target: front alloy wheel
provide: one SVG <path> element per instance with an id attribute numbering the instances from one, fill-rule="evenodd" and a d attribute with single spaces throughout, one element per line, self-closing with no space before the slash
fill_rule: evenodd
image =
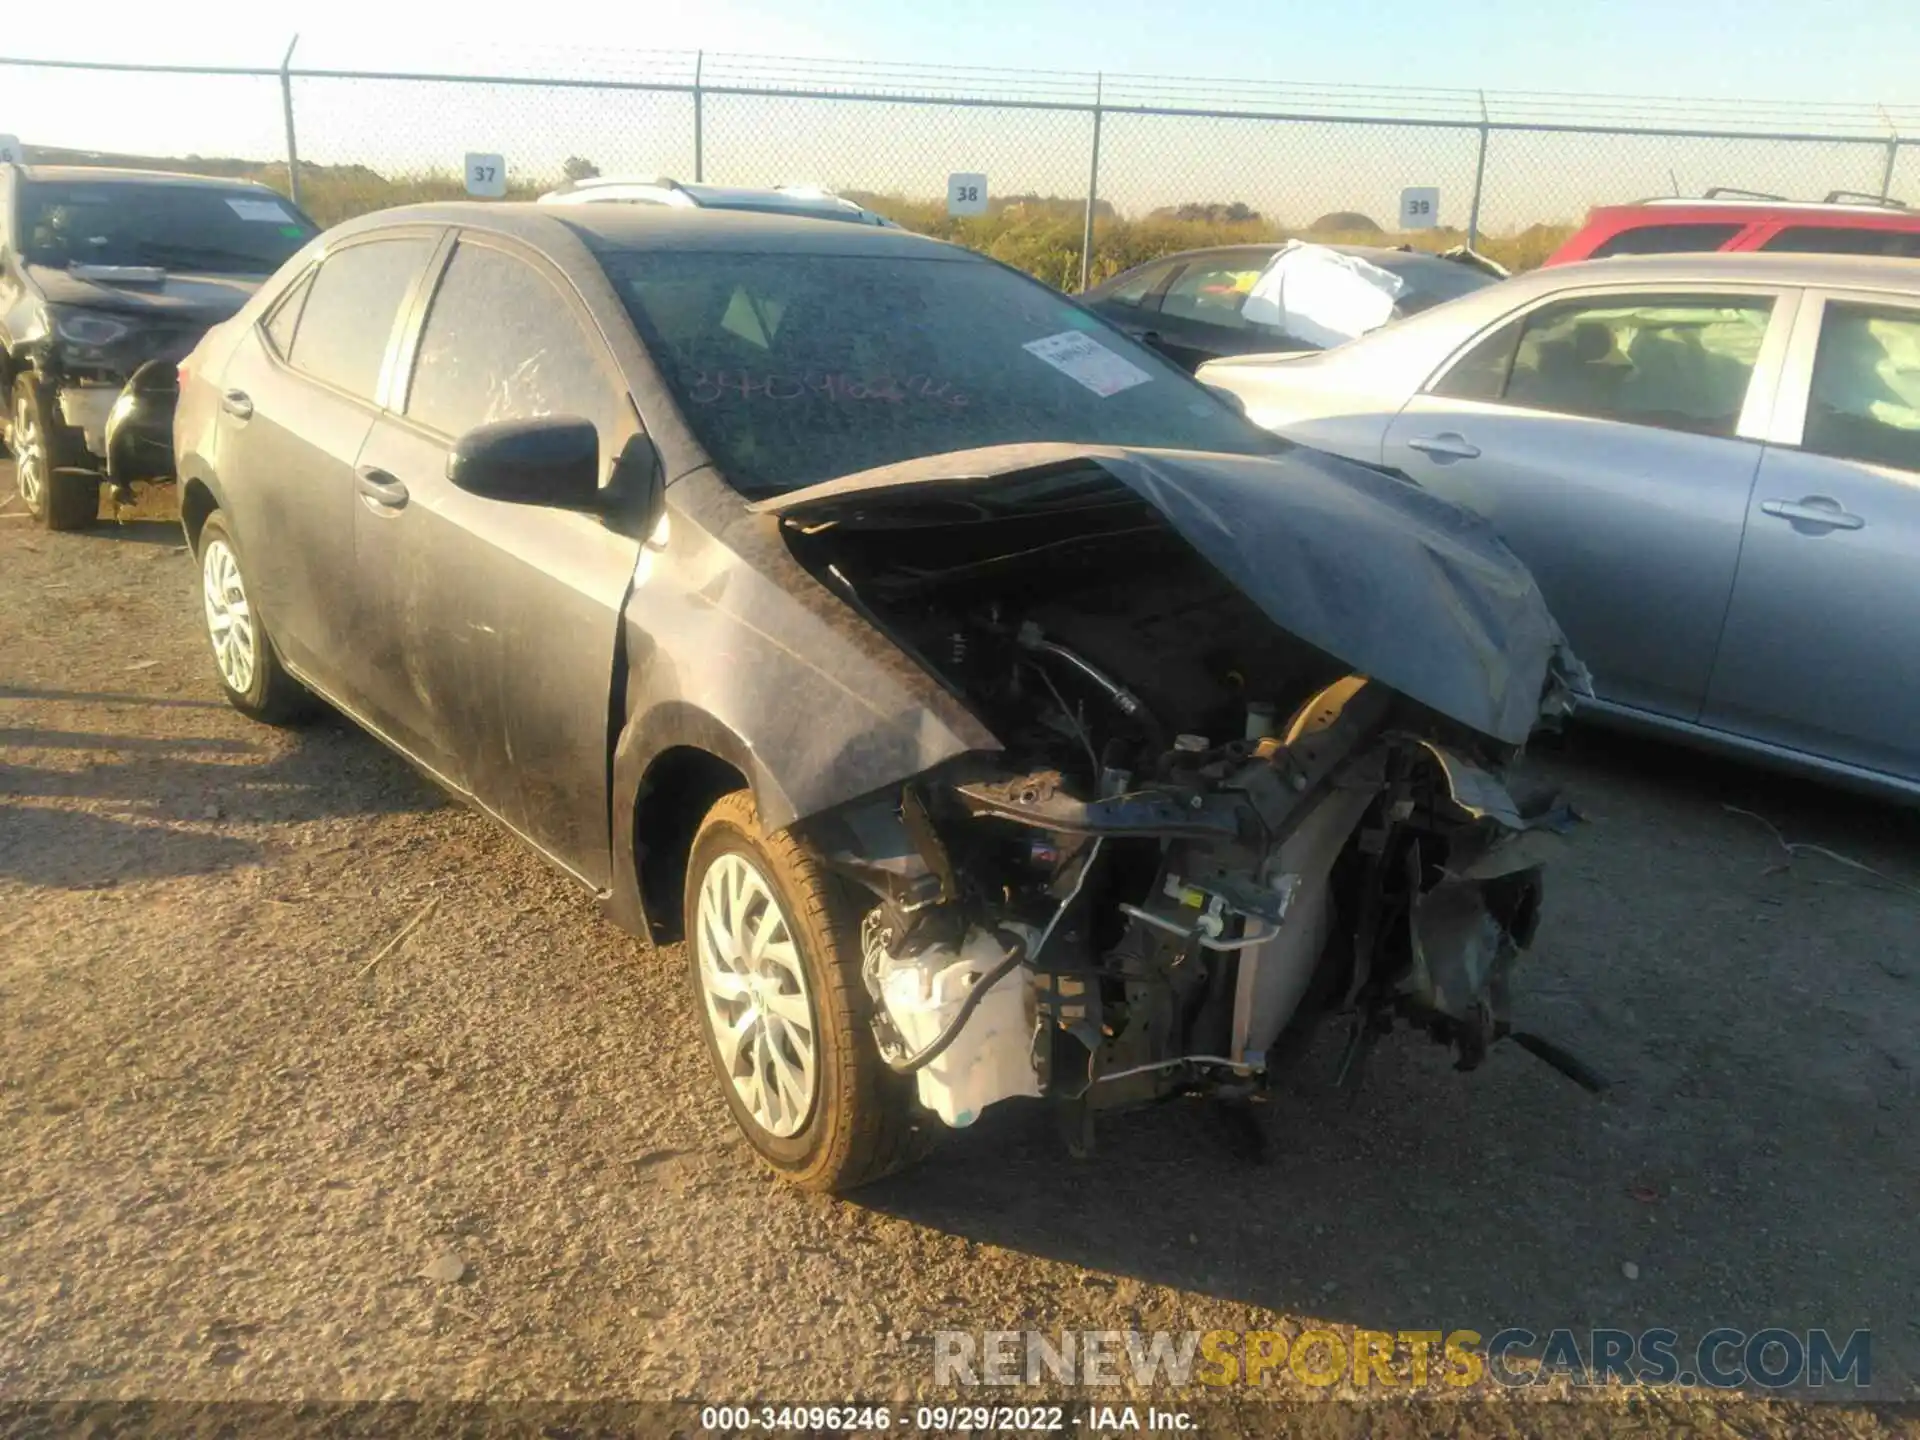
<path id="1" fill-rule="evenodd" d="M 913 1080 L 894 1075 L 882 1062 L 870 1028 L 871 1003 L 862 980 L 857 902 L 792 831 L 766 831 L 748 790 L 721 796 L 700 825 L 689 855 L 683 900 L 688 972 L 708 1050 L 736 1124 L 765 1161 L 793 1183 L 815 1190 L 845 1191 L 902 1167 L 924 1153 L 936 1123 L 916 1107 Z"/>
<path id="2" fill-rule="evenodd" d="M 718 857 L 702 879 L 694 941 L 707 1019 L 723 1072 L 752 1121 L 771 1136 L 784 1139 L 798 1133 L 810 1115 L 818 1089 L 813 1005 L 791 927 L 766 878 L 744 854 L 728 853 Z"/>
<path id="3" fill-rule="evenodd" d="M 87 528 L 97 520 L 100 504 L 100 486 L 76 434 L 60 426 L 45 389 L 33 374 L 18 375 L 12 392 L 10 446 L 14 456 L 15 488 L 30 514 L 51 531 L 69 531 Z"/>
<path id="4" fill-rule="evenodd" d="M 23 388 L 15 397 L 10 447 L 14 457 L 16 489 L 29 512 L 37 517 L 42 514 L 45 501 L 45 457 L 44 440 L 39 429 L 37 407 Z"/>

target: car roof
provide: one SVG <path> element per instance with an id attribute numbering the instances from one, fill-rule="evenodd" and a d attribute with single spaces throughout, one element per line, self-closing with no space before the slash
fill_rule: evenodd
<path id="1" fill-rule="evenodd" d="M 117 167 L 73 165 L 27 165 L 19 167 L 21 177 L 30 182 L 131 184 L 194 188 L 265 190 L 271 189 L 252 180 L 189 173 Z"/>
<path id="2" fill-rule="evenodd" d="M 1863 200 L 1857 202 L 1774 200 L 1745 197 L 1714 196 L 1710 197 L 1656 197 L 1646 200 L 1598 207 L 1592 212 L 1595 217 L 1620 218 L 1644 215 L 1668 218 L 1675 212 L 1700 211 L 1735 219 L 1786 216 L 1848 220 L 1872 217 L 1899 219 L 1920 223 L 1920 213 L 1898 203 Z"/>
<path id="3" fill-rule="evenodd" d="M 1762 251 L 1758 252 L 1686 252 L 1670 254 L 1624 255 L 1548 267 L 1528 273 L 1550 280 L 1555 288 L 1600 280 L 1656 284 L 1734 282 L 1780 285 L 1900 290 L 1920 295 L 1920 259 L 1907 258 Z"/>
<path id="4" fill-rule="evenodd" d="M 907 231 L 794 214 L 744 210 L 625 204 L 545 205 L 536 203 L 442 202 L 386 209 L 346 222 L 335 231 L 343 235 L 400 224 L 447 224 L 504 234 L 540 248 L 568 234 L 596 252 L 733 250 L 745 253 L 802 253 L 877 256 L 993 263 L 964 248 Z"/>

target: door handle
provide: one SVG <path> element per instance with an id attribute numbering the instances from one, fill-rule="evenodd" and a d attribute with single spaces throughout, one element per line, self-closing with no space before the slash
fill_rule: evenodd
<path id="1" fill-rule="evenodd" d="M 1409 448 L 1422 452 L 1437 460 L 1468 459 L 1479 458 L 1481 450 L 1456 432 L 1444 432 L 1436 436 L 1411 438 L 1406 442 Z"/>
<path id="2" fill-rule="evenodd" d="M 1800 501 L 1774 500 L 1763 501 L 1760 508 L 1763 514 L 1789 521 L 1798 529 L 1803 526 L 1817 527 L 1821 530 L 1858 530 L 1864 528 L 1864 518 L 1845 511 L 1841 504 L 1829 496 L 1805 496 Z"/>
<path id="3" fill-rule="evenodd" d="M 366 466 L 356 470 L 356 490 L 362 496 L 380 506 L 392 509 L 399 509 L 407 504 L 409 496 L 407 487 L 390 473 L 376 467 Z"/>
<path id="4" fill-rule="evenodd" d="M 250 418 L 253 413 L 253 405 L 249 396 L 242 391 L 236 389 L 226 391 L 221 398 L 222 409 L 235 418 L 244 421 Z"/>

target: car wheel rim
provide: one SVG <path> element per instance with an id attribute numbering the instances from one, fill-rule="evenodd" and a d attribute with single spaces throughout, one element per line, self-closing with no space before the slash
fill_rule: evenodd
<path id="1" fill-rule="evenodd" d="M 44 487 L 44 452 L 34 407 L 25 397 L 17 400 L 12 435 L 12 448 L 14 452 L 16 489 L 30 510 L 40 509 Z"/>
<path id="2" fill-rule="evenodd" d="M 758 1127 L 775 1138 L 792 1137 L 804 1127 L 813 1109 L 818 1073 L 814 1011 L 803 964 L 790 925 L 765 877 L 745 856 L 730 852 L 719 857 L 705 872 L 698 895 L 694 943 L 705 1014 L 723 1068 L 740 1101 Z"/>
<path id="3" fill-rule="evenodd" d="M 256 633 L 237 560 L 226 541 L 215 539 L 209 542 L 202 557 L 204 603 L 209 636 L 219 670 L 228 688 L 243 695 L 251 688 L 257 663 Z"/>

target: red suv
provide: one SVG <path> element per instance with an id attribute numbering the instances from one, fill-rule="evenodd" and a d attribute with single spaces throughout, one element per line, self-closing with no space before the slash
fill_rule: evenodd
<path id="1" fill-rule="evenodd" d="M 1819 203 L 1790 201 L 1779 197 L 1717 187 L 1701 199 L 1661 199 L 1593 209 L 1583 227 L 1544 262 L 1553 265 L 1616 255 L 1708 251 L 1762 251 L 1866 255 L 1920 258 L 1920 215 L 1898 201 L 1837 191 Z"/>

